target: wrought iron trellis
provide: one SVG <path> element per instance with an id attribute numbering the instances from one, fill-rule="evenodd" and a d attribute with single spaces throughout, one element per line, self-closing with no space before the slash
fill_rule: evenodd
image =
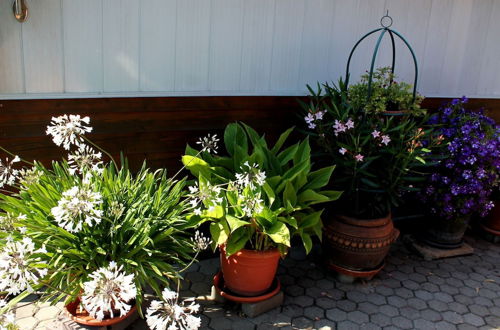
<path id="1" fill-rule="evenodd" d="M 416 95 L 418 75 L 418 66 L 415 54 L 411 46 L 403 36 L 398 32 L 390 28 L 393 23 L 393 19 L 389 15 L 387 10 L 386 14 L 381 18 L 380 23 L 382 27 L 371 31 L 366 34 L 356 42 L 349 55 L 346 68 L 346 84 L 349 84 L 349 70 L 352 57 L 356 49 L 361 42 L 369 36 L 380 31 L 380 33 L 372 56 L 370 69 L 368 83 L 368 98 L 370 98 L 372 90 L 372 85 L 373 73 L 377 54 L 384 36 L 387 32 L 391 38 L 392 52 L 392 57 L 391 72 L 394 73 L 395 65 L 396 53 L 395 40 L 394 35 L 400 38 L 410 51 L 413 59 L 415 71 L 415 75 L 413 87 L 413 101 L 415 101 Z"/>

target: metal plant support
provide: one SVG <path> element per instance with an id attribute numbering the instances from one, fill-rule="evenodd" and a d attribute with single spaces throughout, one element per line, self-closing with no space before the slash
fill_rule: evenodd
<path id="1" fill-rule="evenodd" d="M 391 72 L 394 73 L 396 54 L 395 40 L 394 35 L 395 35 L 401 39 L 410 51 L 414 62 L 415 71 L 415 75 L 413 87 L 413 100 L 415 102 L 418 76 L 418 66 L 416 57 L 412 48 L 410 45 L 402 35 L 396 31 L 390 28 L 393 23 L 393 19 L 388 14 L 388 9 L 386 13 L 381 19 L 380 23 L 382 27 L 369 32 L 356 42 L 349 55 L 346 70 L 346 83 L 349 84 L 349 71 L 351 59 L 356 49 L 361 42 L 369 36 L 377 32 L 381 31 L 379 36 L 372 56 L 368 84 L 368 99 L 371 97 L 373 73 L 377 54 L 383 37 L 388 33 L 391 39 L 392 51 L 392 59 Z"/>

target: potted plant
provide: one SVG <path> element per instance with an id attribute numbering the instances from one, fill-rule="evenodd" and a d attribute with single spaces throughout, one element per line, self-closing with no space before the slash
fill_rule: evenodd
<path id="1" fill-rule="evenodd" d="M 352 104 L 352 97 L 344 81 L 340 79 L 338 85 L 318 85 L 317 92 L 308 86 L 311 95 L 309 103 L 302 103 L 304 110 L 304 119 L 307 125 L 306 132 L 313 137 L 317 145 L 323 152 L 319 154 L 323 162 L 336 164 L 338 177 L 332 184 L 333 189 L 343 190 L 340 200 L 332 204 L 334 210 L 325 222 L 325 247 L 330 267 L 339 273 L 353 277 L 371 277 L 380 270 L 391 245 L 396 239 L 399 233 L 394 227 L 391 218 L 391 209 L 399 204 L 402 196 L 405 192 L 418 190 L 417 183 L 424 180 L 417 172 L 418 167 L 424 165 L 426 156 L 435 143 L 440 143 L 436 138 L 430 143 L 426 142 L 431 135 L 431 131 L 423 126 L 424 117 L 409 115 L 402 121 L 393 116 L 385 116 L 374 109 L 369 111 L 364 107 Z"/>
<path id="2" fill-rule="evenodd" d="M 429 212 L 432 217 L 421 239 L 426 243 L 439 248 L 454 248 L 461 245 L 463 236 L 471 216 L 477 214 L 484 217 L 494 207 L 491 198 L 492 192 L 499 186 L 500 154 L 500 130 L 493 120 L 480 112 L 473 112 L 464 108 L 467 101 L 466 97 L 452 101 L 431 118 L 431 124 L 436 125 L 448 142 L 445 148 L 440 151 L 443 159 L 438 166 L 433 168 L 425 190 L 421 195 L 424 203 L 429 206 Z"/>
<path id="3" fill-rule="evenodd" d="M 200 153 L 188 145 L 183 160 L 184 165 L 197 179 L 196 184 L 190 187 L 193 212 L 190 221 L 200 224 L 209 221 L 214 250 L 219 246 L 221 253 L 221 267 L 226 287 L 235 293 L 244 296 L 257 296 L 266 292 L 270 287 L 274 279 L 280 255 L 284 258 L 290 246 L 291 238 L 295 236 L 301 239 L 307 253 L 311 252 L 313 236 L 321 237 L 321 211 L 313 209 L 313 205 L 337 199 L 341 194 L 336 191 L 324 190 L 335 167 L 331 166 L 313 171 L 310 157 L 310 148 L 308 139 L 285 148 L 283 147 L 292 129 L 282 134 L 273 146 L 268 146 L 267 140 L 245 124 L 234 123 L 227 126 L 224 133 L 224 144 L 228 156 L 211 155 L 208 151 Z M 208 141 L 200 141 L 205 147 Z"/>
<path id="4" fill-rule="evenodd" d="M 0 291 L 17 296 L 8 303 L 10 307 L 35 290 L 43 289 L 41 300 L 55 303 L 64 300 L 71 317 L 78 323 L 96 326 L 111 325 L 128 317 L 137 310 L 140 314 L 146 288 L 151 288 L 160 297 L 164 296 L 162 289 L 171 287 L 181 277 L 180 273 L 203 243 L 203 238 L 193 243 L 187 231 L 190 227 L 185 217 L 189 207 L 184 197 L 186 180 L 168 177 L 164 169 L 151 172 L 145 164 L 135 175 L 128 169 L 126 159 L 122 157 L 122 166 L 118 166 L 109 153 L 110 162 L 101 161 L 102 152 L 84 135 L 91 131 L 88 117 L 65 115 L 53 119 L 47 131 L 56 144 L 70 151 L 67 161 L 53 162 L 49 169 L 40 163 L 24 162 L 28 167 L 19 170 L 20 160 L 17 156 L 11 161 L 2 162 L 1 184 L 11 186 L 12 190 L 1 195 L 0 208 L 3 214 L 0 220 Z M 182 309 L 189 314 L 190 309 Z M 191 325 L 197 324 L 191 319 Z"/>
<path id="5" fill-rule="evenodd" d="M 421 115 L 425 112 L 419 107 L 424 97 L 418 94 L 414 95 L 412 90 L 413 86 L 405 82 L 397 82 L 395 76 L 390 67 L 383 67 L 377 69 L 373 74 L 371 84 L 369 84 L 369 73 L 362 75 L 360 82 L 349 86 L 348 91 L 349 102 L 355 109 L 362 109 L 367 113 L 376 114 L 401 115 L 410 113 L 413 115 Z"/>

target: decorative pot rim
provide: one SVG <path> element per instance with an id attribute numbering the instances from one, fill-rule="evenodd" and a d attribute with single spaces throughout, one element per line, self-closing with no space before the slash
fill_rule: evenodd
<path id="1" fill-rule="evenodd" d="M 338 214 L 334 216 L 337 217 L 341 219 L 345 222 L 349 224 L 350 224 L 363 227 L 371 227 L 383 225 L 392 219 L 392 213 L 389 212 L 386 216 L 382 217 L 369 219 L 365 219 L 357 218 Z"/>
<path id="2" fill-rule="evenodd" d="M 235 256 L 240 256 L 250 258 L 256 258 L 269 257 L 273 257 L 276 255 L 281 255 L 281 254 L 277 248 L 269 249 L 269 250 L 262 251 L 246 249 L 242 249 L 239 251 L 231 255 L 230 257 Z M 225 244 L 222 244 L 218 247 L 225 253 Z"/>
<path id="3" fill-rule="evenodd" d="M 220 271 L 213 277 L 213 283 L 214 287 L 219 294 L 223 297 L 227 299 L 235 302 L 244 303 L 253 303 L 265 300 L 270 298 L 276 295 L 281 289 L 281 283 L 278 277 L 276 275 L 273 281 L 273 284 L 268 292 L 257 296 L 251 296 L 251 297 L 235 295 L 224 290 L 223 285 L 224 281 L 222 271 Z"/>
<path id="4" fill-rule="evenodd" d="M 79 324 L 99 327 L 104 326 L 108 326 L 116 324 L 124 320 L 130 316 L 137 311 L 137 307 L 135 303 L 131 308 L 125 315 L 108 319 L 103 319 L 105 320 L 100 321 L 90 316 L 91 315 L 85 316 L 78 316 L 73 313 L 69 310 L 69 305 L 74 305 L 78 306 L 81 302 L 80 298 L 76 298 L 76 300 L 65 305 L 65 311 L 69 318 Z M 76 307 L 75 310 L 76 312 Z"/>

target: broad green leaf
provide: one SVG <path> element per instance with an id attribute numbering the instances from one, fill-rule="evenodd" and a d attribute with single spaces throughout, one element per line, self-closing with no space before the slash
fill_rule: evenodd
<path id="1" fill-rule="evenodd" d="M 226 149 L 230 156 L 234 155 L 236 145 L 240 146 L 246 153 L 248 149 L 248 143 L 247 136 L 243 128 L 239 124 L 235 123 L 230 123 L 226 128 L 224 134 L 224 141 Z"/>
<path id="2" fill-rule="evenodd" d="M 293 207 L 296 205 L 297 201 L 297 196 L 294 188 L 292 183 L 289 181 L 288 181 L 283 192 L 283 202 L 285 203 L 289 202 L 292 207 Z"/>
<path id="3" fill-rule="evenodd" d="M 288 129 L 283 133 L 282 133 L 275 144 L 271 150 L 272 153 L 275 154 L 278 152 L 286 141 L 288 137 L 294 129 L 294 127 L 292 127 Z"/>
<path id="4" fill-rule="evenodd" d="M 331 176 L 335 168 L 335 164 L 334 166 L 331 166 L 323 168 L 313 172 L 309 173 L 308 178 L 309 183 L 307 183 L 304 187 L 304 189 L 310 189 L 314 190 L 319 189 L 325 186 L 329 183 Z"/>
<path id="5" fill-rule="evenodd" d="M 290 233 L 288 228 L 285 224 L 281 222 L 277 222 L 269 229 L 264 232 L 276 243 L 285 245 L 290 248 Z"/>
<path id="6" fill-rule="evenodd" d="M 234 232 L 230 235 L 225 248 L 226 248 L 226 252 L 227 256 L 229 256 L 243 249 L 250 238 L 251 234 L 248 228 L 246 227 L 240 227 Z"/>
<path id="7" fill-rule="evenodd" d="M 310 228 L 319 225 L 321 225 L 321 217 L 322 211 L 318 211 L 313 213 L 309 214 L 302 218 L 299 222 L 299 228 L 304 229 Z"/>
<path id="8" fill-rule="evenodd" d="M 212 223 L 210 225 L 210 231 L 214 248 L 225 243 L 227 241 L 230 231 L 227 225 L 224 221 L 218 221 L 220 222 Z"/>
<path id="9" fill-rule="evenodd" d="M 225 219 L 226 219 L 229 225 L 231 232 L 232 233 L 240 227 L 250 225 L 250 222 L 244 221 L 230 215 L 226 215 Z"/>
<path id="10" fill-rule="evenodd" d="M 312 249 L 312 240 L 309 234 L 305 233 L 301 233 L 300 235 L 305 249 L 306 250 L 306 254 L 309 254 Z"/>

